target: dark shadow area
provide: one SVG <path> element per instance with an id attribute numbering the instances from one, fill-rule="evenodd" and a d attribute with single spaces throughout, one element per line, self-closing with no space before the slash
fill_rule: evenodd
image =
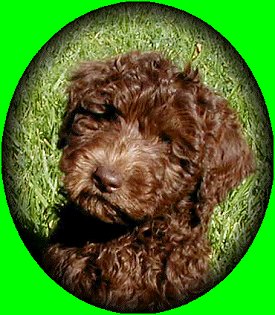
<path id="1" fill-rule="evenodd" d="M 117 224 L 106 223 L 97 218 L 92 216 L 88 214 L 84 214 L 78 206 L 72 203 L 69 203 L 63 207 L 60 212 L 60 218 L 57 227 L 53 233 L 50 239 L 50 243 L 61 243 L 69 247 L 81 247 L 88 243 L 86 242 L 99 243 L 105 243 L 113 239 L 116 239 L 122 235 L 128 233 L 131 229 L 131 227 Z"/>
<path id="2" fill-rule="evenodd" d="M 56 205 L 56 212 L 57 210 L 59 219 L 56 227 L 49 238 L 44 238 L 32 232 L 34 230 L 22 228 L 18 222 L 15 222 L 20 236 L 30 253 L 37 262 L 41 264 L 43 257 L 43 253 L 47 247 L 58 242 L 67 247 L 78 247 L 80 248 L 88 243 L 105 243 L 133 231 L 134 226 L 106 223 L 88 214 L 84 214 L 78 206 L 72 203 L 69 203 L 59 209 Z"/>

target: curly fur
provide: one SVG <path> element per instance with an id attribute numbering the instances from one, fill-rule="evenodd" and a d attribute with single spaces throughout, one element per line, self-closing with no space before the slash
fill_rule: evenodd
<path id="1" fill-rule="evenodd" d="M 235 114 L 226 101 L 201 83 L 197 70 L 193 71 L 188 64 L 183 72 L 157 53 L 143 53 L 133 52 L 108 61 L 86 62 L 72 75 L 67 112 L 61 132 L 60 145 L 63 149 L 60 168 L 64 173 L 64 183 L 74 209 L 84 214 L 83 225 L 90 231 L 85 243 L 69 243 L 64 235 L 49 247 L 44 258 L 46 269 L 52 277 L 66 289 L 83 300 L 108 309 L 123 312 L 152 312 L 165 310 L 188 302 L 206 290 L 210 249 L 207 238 L 207 231 L 213 208 L 226 197 L 227 193 L 253 170 L 252 154 L 243 137 Z M 80 235 L 72 228 L 77 225 L 76 220 L 70 225 L 71 231 L 66 235 L 72 240 Z"/>

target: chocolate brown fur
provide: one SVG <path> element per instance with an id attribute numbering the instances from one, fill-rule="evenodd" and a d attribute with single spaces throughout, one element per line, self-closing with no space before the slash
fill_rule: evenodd
<path id="1" fill-rule="evenodd" d="M 65 241 L 54 244 L 48 249 L 45 258 L 46 269 L 52 277 L 66 289 L 87 302 L 112 310 L 124 312 L 154 312 L 172 308 L 188 302 L 206 289 L 210 249 L 207 238 L 208 227 L 213 208 L 226 197 L 228 192 L 242 181 L 253 169 L 252 155 L 243 137 L 235 114 L 226 101 L 201 83 L 198 73 L 187 66 L 183 72 L 157 53 L 143 53 L 134 52 L 108 61 L 84 63 L 73 75 L 69 89 L 69 103 L 61 134 L 60 144 L 64 148 L 60 167 L 64 174 L 64 183 L 71 202 L 84 213 L 102 222 L 102 229 L 96 232 L 103 235 L 110 229 L 121 231 L 103 242 L 100 237 L 80 246 L 67 246 Z"/>

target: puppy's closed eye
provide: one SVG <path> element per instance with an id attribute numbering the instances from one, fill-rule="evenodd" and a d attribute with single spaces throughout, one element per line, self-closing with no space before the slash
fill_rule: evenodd
<path id="1" fill-rule="evenodd" d="M 87 104 L 80 106 L 77 110 L 77 112 L 87 116 L 91 116 L 95 119 L 100 120 L 100 119 L 113 120 L 115 119 L 121 114 L 119 110 L 112 104 L 103 104 L 94 103 L 87 105 Z"/>
<path id="2" fill-rule="evenodd" d="M 110 104 L 106 104 L 104 105 L 105 107 L 105 111 L 101 114 L 103 119 L 111 120 L 115 120 L 120 116 L 122 116 L 122 114 L 114 105 Z"/>
<path id="3" fill-rule="evenodd" d="M 83 106 L 84 108 L 88 108 L 87 109 L 90 114 L 101 115 L 105 113 L 106 111 L 106 106 L 105 104 L 101 104 L 93 103 L 94 104 L 89 104 L 89 106 Z"/>
<path id="4" fill-rule="evenodd" d="M 71 126 L 72 132 L 76 135 L 80 135 L 84 134 L 86 130 L 91 130 L 95 131 L 107 125 L 109 122 L 114 121 L 118 118 L 119 114 L 118 110 L 112 105 L 108 104 L 93 104 L 86 108 L 82 106 L 78 107 L 75 111 L 73 116 L 73 120 Z"/>

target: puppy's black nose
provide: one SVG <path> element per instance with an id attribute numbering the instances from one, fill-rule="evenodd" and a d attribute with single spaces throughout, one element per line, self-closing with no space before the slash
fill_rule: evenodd
<path id="1" fill-rule="evenodd" d="M 99 166 L 93 174 L 92 177 L 95 184 L 98 189 L 102 192 L 112 193 L 114 191 L 121 187 L 122 183 L 122 179 L 120 175 L 115 171 L 107 167 L 101 166 Z"/>

